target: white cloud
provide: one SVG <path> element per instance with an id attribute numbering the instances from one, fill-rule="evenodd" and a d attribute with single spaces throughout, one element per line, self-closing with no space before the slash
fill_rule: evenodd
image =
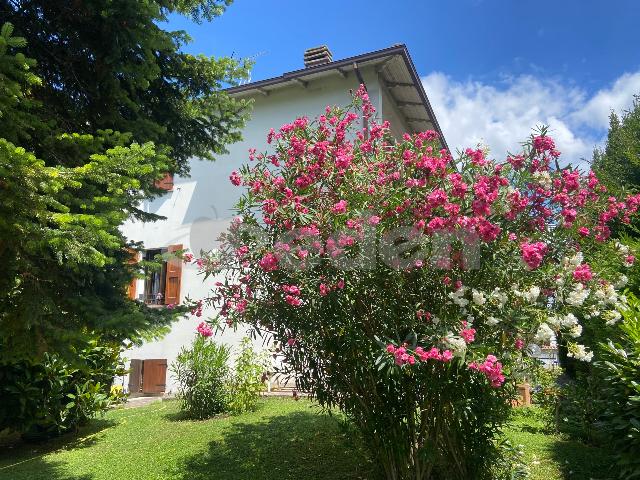
<path id="1" fill-rule="evenodd" d="M 514 77 L 496 86 L 476 81 L 458 82 L 442 73 L 436 72 L 422 78 L 423 83 L 450 148 L 454 151 L 481 143 L 488 145 L 496 158 L 500 159 L 509 151 L 517 151 L 521 143 L 536 125 L 548 125 L 565 162 L 580 163 L 580 159 L 590 159 L 594 146 L 601 146 L 606 137 L 609 115 L 612 109 L 619 112 L 631 106 L 634 94 L 640 93 L 640 72 L 622 75 L 608 87 L 600 90 L 590 96 L 583 90 L 575 86 L 563 84 L 557 80 L 547 80 L 528 75 Z"/>

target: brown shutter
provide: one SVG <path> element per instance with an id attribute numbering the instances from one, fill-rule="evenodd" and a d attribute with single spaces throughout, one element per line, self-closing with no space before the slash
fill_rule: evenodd
<path id="1" fill-rule="evenodd" d="M 174 185 L 173 174 L 169 173 L 166 173 L 162 179 L 156 181 L 155 183 L 155 187 L 166 191 L 172 191 Z"/>
<path id="2" fill-rule="evenodd" d="M 137 279 L 138 278 L 134 276 L 130 282 L 127 288 L 127 294 L 130 299 L 136 300 Z M 138 263 L 138 252 L 132 249 L 128 249 L 131 255 L 131 257 L 128 262 L 130 264 L 134 264 Z"/>
<path id="3" fill-rule="evenodd" d="M 141 391 L 142 381 L 142 368 L 143 364 L 142 360 L 138 359 L 132 359 L 130 363 L 129 377 L 128 390 L 130 394 L 138 393 Z"/>
<path id="4" fill-rule="evenodd" d="M 180 292 L 182 268 L 182 259 L 178 258 L 171 258 L 167 261 L 165 291 L 165 304 L 178 304 L 180 301 Z M 169 254 L 183 249 L 182 243 L 177 245 L 170 245 L 167 250 Z"/>
<path id="5" fill-rule="evenodd" d="M 167 359 L 149 359 L 144 361 L 142 393 L 146 394 L 163 393 L 166 389 L 166 381 Z"/>

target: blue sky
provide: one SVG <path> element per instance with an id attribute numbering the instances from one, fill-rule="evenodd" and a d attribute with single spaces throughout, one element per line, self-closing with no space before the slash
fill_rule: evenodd
<path id="1" fill-rule="evenodd" d="M 459 148 L 473 142 L 487 142 L 499 154 L 520 138 L 505 139 L 507 135 L 522 136 L 536 123 L 548 123 L 566 145 L 565 150 L 574 162 L 589 154 L 594 145 L 600 145 L 606 132 L 606 118 L 611 109 L 620 110 L 630 106 L 633 93 L 640 93 L 640 44 L 636 31 L 640 22 L 640 0 L 590 0 L 522 1 L 518 0 L 364 1 L 236 0 L 222 17 L 210 23 L 196 25 L 179 16 L 172 16 L 168 28 L 186 30 L 194 39 L 185 49 L 190 52 L 255 58 L 252 80 L 260 80 L 302 67 L 302 53 L 307 48 L 326 43 L 338 59 L 402 43 L 407 45 L 450 144 Z"/>

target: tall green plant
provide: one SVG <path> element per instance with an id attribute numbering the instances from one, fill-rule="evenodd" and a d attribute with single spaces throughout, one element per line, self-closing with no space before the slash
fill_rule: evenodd
<path id="1" fill-rule="evenodd" d="M 239 137 L 248 103 L 230 98 L 222 89 L 246 77 L 249 64 L 242 60 L 191 55 L 181 51 L 189 36 L 163 28 L 169 14 L 182 14 L 199 20 L 210 20 L 223 12 L 229 1 L 210 0 L 96 1 L 37 0 L 33 1 L 0 0 L 0 19 L 5 22 L 0 32 L 0 265 L 0 340 L 5 347 L 0 352 L 0 359 L 42 358 L 45 351 L 71 355 L 71 347 L 83 347 L 94 332 L 108 341 L 137 340 L 164 329 L 180 312 L 148 308 L 127 298 L 126 288 L 137 269 L 130 263 L 132 245 L 119 228 L 129 218 L 150 221 L 160 218 L 139 208 L 140 203 L 163 194 L 155 185 L 167 172 L 189 175 L 189 158 L 211 159 Z"/>
<path id="2" fill-rule="evenodd" d="M 239 346 L 240 350 L 236 358 L 231 386 L 231 392 L 230 409 L 235 413 L 240 413 L 252 410 L 256 408 L 260 395 L 266 388 L 265 384 L 262 378 L 267 370 L 266 358 L 255 351 L 250 338 L 244 337 Z"/>
<path id="3" fill-rule="evenodd" d="M 181 410 L 190 418 L 199 419 L 204 419 L 228 410 L 230 401 L 230 390 L 231 372 L 229 364 L 231 351 L 230 347 L 223 344 L 217 344 L 205 337 L 198 335 L 189 348 L 183 347 L 171 368 L 174 375 L 179 384 L 178 397 L 180 401 Z"/>
<path id="4" fill-rule="evenodd" d="M 599 426 L 605 427 L 617 455 L 621 479 L 633 479 L 640 478 L 640 299 L 630 295 L 628 308 L 622 310 L 624 320 L 619 326 L 619 332 L 616 339 L 602 345 L 603 352 L 602 361 L 596 364 L 605 379 L 602 395 L 606 400 L 606 407 Z"/>

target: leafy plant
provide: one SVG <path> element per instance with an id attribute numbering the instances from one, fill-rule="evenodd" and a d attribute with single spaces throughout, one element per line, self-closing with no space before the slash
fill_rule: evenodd
<path id="1" fill-rule="evenodd" d="M 179 384 L 178 395 L 182 411 L 190 418 L 197 419 L 204 419 L 228 410 L 230 399 L 230 389 L 231 373 L 229 365 L 231 349 L 223 344 L 217 344 L 205 337 L 199 335 L 193 341 L 190 348 L 183 347 L 172 366 L 173 373 Z"/>
<path id="2" fill-rule="evenodd" d="M 255 409 L 261 394 L 266 388 L 264 383 L 262 377 L 267 369 L 265 356 L 257 354 L 254 349 L 250 338 L 244 337 L 240 344 L 240 350 L 235 361 L 235 366 L 231 383 L 231 391 L 230 410 L 235 413 L 241 413 Z"/>
<path id="3" fill-rule="evenodd" d="M 619 326 L 619 333 L 616 340 L 603 345 L 603 358 L 596 366 L 602 370 L 605 381 L 602 386 L 603 390 L 602 394 L 606 401 L 604 412 L 597 426 L 605 428 L 610 440 L 615 447 L 619 466 L 621 470 L 620 478 L 629 479 L 640 478 L 640 313 L 640 302 L 635 296 L 629 295 L 629 307 L 622 310 L 623 321 Z"/>
<path id="4" fill-rule="evenodd" d="M 597 425 L 609 400 L 603 394 L 604 382 L 600 375 L 586 375 L 579 372 L 577 378 L 569 381 L 560 388 L 558 403 L 558 417 L 557 426 L 558 430 L 572 437 L 591 444 L 601 444 L 605 439 L 601 428 Z"/>
<path id="5" fill-rule="evenodd" d="M 122 373 L 119 357 L 119 347 L 100 345 L 97 341 L 93 341 L 83 349 L 77 352 L 72 363 L 55 354 L 45 353 L 41 362 L 21 361 L 0 363 L 0 430 L 7 428 L 19 432 L 28 440 L 38 440 L 61 434 L 84 424 L 91 418 L 105 411 L 112 405 L 122 400 L 122 396 L 111 392 L 111 384 L 115 376 Z"/>

